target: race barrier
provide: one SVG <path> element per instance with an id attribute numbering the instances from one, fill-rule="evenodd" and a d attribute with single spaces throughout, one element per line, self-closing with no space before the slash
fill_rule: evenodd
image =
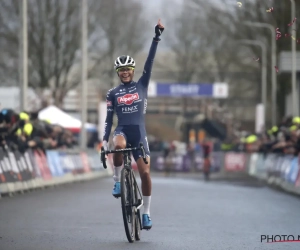
<path id="1" fill-rule="evenodd" d="M 104 169 L 101 163 L 99 155 L 95 150 L 79 151 L 81 150 L 46 150 L 45 152 L 41 150 L 28 150 L 24 153 L 0 148 L 0 195 L 10 193 L 61 184 L 92 179 L 104 176 L 111 176 L 113 172 L 112 155 L 109 155 L 107 163 L 108 169 Z M 251 154 L 239 152 L 221 152 L 212 152 L 211 157 L 211 172 L 221 172 L 228 176 L 240 173 L 246 176 L 250 176 L 264 181 L 270 185 L 275 186 L 289 192 L 300 195 L 300 156 L 253 153 Z M 191 172 L 202 172 L 204 165 L 204 160 L 203 155 L 199 152 L 180 154 L 171 153 L 165 158 L 162 152 L 151 152 L 151 171 L 158 171 Z M 137 170 L 136 162 L 131 157 L 133 169 Z"/>
<path id="2" fill-rule="evenodd" d="M 112 175 L 112 167 L 109 161 L 107 170 L 104 169 L 100 160 L 99 154 L 94 150 L 81 151 L 72 149 L 61 150 L 46 150 L 45 152 L 39 149 L 31 150 L 27 150 L 24 154 L 16 150 L 14 151 L 0 148 L 0 195 L 10 193 L 61 184 L 92 179 L 104 176 Z"/>
<path id="3" fill-rule="evenodd" d="M 252 153 L 252 154 L 240 152 L 223 152 L 212 152 L 211 157 L 211 172 L 220 172 L 227 176 L 236 174 L 240 174 L 253 177 L 266 182 L 268 184 L 294 194 L 300 195 L 300 156 L 273 154 Z M 186 154 L 170 154 L 165 158 L 162 152 L 151 153 L 151 169 L 155 171 L 191 172 L 202 172 L 204 165 L 204 159 L 202 153 Z"/>
<path id="4" fill-rule="evenodd" d="M 300 195 L 300 175 L 299 166 L 300 156 L 285 155 L 273 154 L 264 154 L 254 153 L 249 156 L 249 162 L 247 168 L 249 175 L 265 181 L 270 185 L 274 186 L 291 193 L 295 194 Z"/>
<path id="5" fill-rule="evenodd" d="M 196 152 L 192 154 L 186 153 L 188 154 L 181 154 L 171 153 L 165 158 L 162 152 L 151 152 L 151 168 L 156 171 L 164 171 L 167 169 L 171 171 L 178 172 L 192 172 L 190 171 L 198 172 L 202 171 L 204 166 L 204 157 L 200 152 Z M 224 152 L 212 152 L 211 157 L 211 172 L 218 172 L 221 170 L 224 163 Z"/>

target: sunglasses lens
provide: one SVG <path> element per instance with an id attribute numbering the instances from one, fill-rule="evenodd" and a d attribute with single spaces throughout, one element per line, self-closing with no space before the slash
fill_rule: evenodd
<path id="1" fill-rule="evenodd" d="M 125 68 L 120 68 L 116 71 L 121 72 L 129 71 L 135 69 L 132 67 L 123 67 Z"/>

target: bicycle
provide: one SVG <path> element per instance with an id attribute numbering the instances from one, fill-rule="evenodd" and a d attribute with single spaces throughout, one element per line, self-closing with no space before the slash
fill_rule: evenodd
<path id="1" fill-rule="evenodd" d="M 130 152 L 134 150 L 141 150 L 143 159 L 146 165 L 147 163 L 144 146 L 141 142 L 139 147 L 129 148 L 113 150 L 109 150 L 105 151 L 103 147 L 101 147 L 101 161 L 105 169 L 107 168 L 105 155 L 113 153 L 118 153 L 122 152 L 124 160 L 124 166 L 121 172 L 121 202 L 123 218 L 124 225 L 127 238 L 130 243 L 140 240 L 140 233 L 142 229 L 142 224 L 141 220 L 140 209 L 143 203 L 142 195 L 136 181 L 135 175 L 131 165 L 131 156 Z M 130 147 L 130 143 L 126 146 Z"/>

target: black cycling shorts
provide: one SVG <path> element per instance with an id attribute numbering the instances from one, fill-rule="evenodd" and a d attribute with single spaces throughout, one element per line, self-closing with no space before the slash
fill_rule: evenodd
<path id="1" fill-rule="evenodd" d="M 150 157 L 150 152 L 147 138 L 145 126 L 137 125 L 120 125 L 122 126 L 117 126 L 117 127 L 114 132 L 113 136 L 120 135 L 122 135 L 125 139 L 127 144 L 130 144 L 130 147 L 139 147 L 139 143 L 142 142 L 144 146 L 146 156 Z M 142 154 L 140 150 L 136 150 L 131 152 L 136 162 L 141 156 L 142 158 Z"/>

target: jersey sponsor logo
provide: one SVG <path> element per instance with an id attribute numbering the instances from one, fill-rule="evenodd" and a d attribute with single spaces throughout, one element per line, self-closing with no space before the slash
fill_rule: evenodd
<path id="1" fill-rule="evenodd" d="M 147 99 L 145 99 L 144 102 L 144 112 L 142 113 L 146 114 L 147 106 Z"/>
<path id="2" fill-rule="evenodd" d="M 107 101 L 107 106 L 112 106 L 112 102 L 107 100 L 106 103 Z"/>
<path id="3" fill-rule="evenodd" d="M 133 105 L 135 106 L 127 107 L 123 107 L 122 109 L 122 113 L 131 113 L 139 111 L 138 110 L 138 105 Z"/>
<path id="4" fill-rule="evenodd" d="M 105 123 L 104 126 L 104 133 L 103 138 L 106 136 L 107 132 L 107 123 Z"/>
<path id="5" fill-rule="evenodd" d="M 147 138 L 147 136 L 145 136 L 146 145 L 148 152 L 149 150 L 149 146 Z"/>
<path id="6" fill-rule="evenodd" d="M 131 105 L 134 101 L 139 100 L 139 96 L 138 93 L 133 93 L 131 94 L 126 94 L 123 96 L 117 98 L 118 103 L 121 104 Z"/>

